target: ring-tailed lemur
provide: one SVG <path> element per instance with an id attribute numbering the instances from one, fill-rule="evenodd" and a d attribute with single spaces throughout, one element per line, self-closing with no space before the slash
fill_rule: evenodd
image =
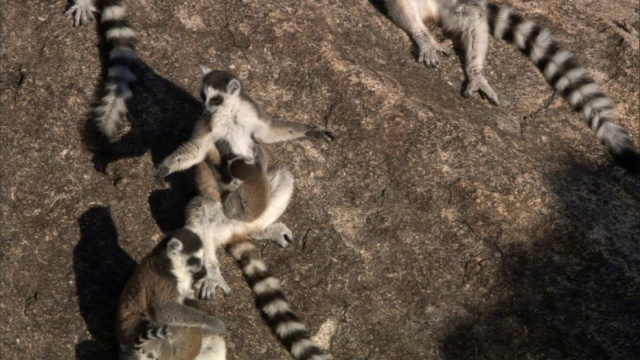
<path id="1" fill-rule="evenodd" d="M 202 67 L 203 72 L 201 94 L 205 107 L 203 117 L 196 125 L 191 139 L 181 146 L 164 160 L 158 167 L 156 177 L 160 180 L 173 172 L 185 170 L 206 160 L 218 165 L 234 160 L 240 159 L 252 165 L 259 151 L 259 145 L 298 139 L 306 136 L 324 139 L 329 142 L 335 138 L 332 132 L 325 129 L 319 129 L 313 125 L 273 119 L 252 100 L 244 91 L 240 82 L 235 75 L 226 71 L 212 70 L 206 67 Z M 220 173 L 223 177 L 228 170 L 221 168 Z M 220 154 L 222 148 L 226 149 Z"/>
<path id="2" fill-rule="evenodd" d="M 94 116 L 95 125 L 110 142 L 116 139 L 122 127 L 123 119 L 128 111 L 127 101 L 133 97 L 132 88 L 137 79 L 136 72 L 136 64 L 139 59 L 135 49 L 136 36 L 134 30 L 129 26 L 126 13 L 126 7 L 121 0 L 100 0 L 98 7 L 95 0 L 73 0 L 74 5 L 69 8 L 65 15 L 74 17 L 74 26 L 85 25 L 90 21 L 94 19 L 93 12 L 101 12 L 100 26 L 108 52 L 108 69 L 99 105 L 94 110 Z"/>
<path id="3" fill-rule="evenodd" d="M 419 61 L 430 67 L 437 66 L 439 62 L 438 53 L 448 54 L 452 51 L 445 48 L 434 39 L 422 21 L 432 21 L 439 22 L 445 31 L 459 35 L 465 54 L 465 72 L 468 82 L 464 94 L 467 98 L 474 92 L 479 92 L 493 104 L 498 104 L 498 98 L 483 74 L 483 68 L 489 44 L 489 34 L 512 44 L 532 60 L 552 87 L 567 100 L 571 106 L 606 146 L 618 164 L 635 173 L 640 172 L 640 155 L 634 150 L 632 142 L 625 130 L 614 122 L 615 112 L 613 102 L 608 98 L 571 53 L 563 49 L 552 37 L 551 32 L 530 21 L 524 19 L 508 7 L 492 4 L 487 5 L 486 0 L 385 0 L 389 16 L 395 23 L 412 37 L 419 49 Z"/>
<path id="4" fill-rule="evenodd" d="M 151 358 L 172 359 L 200 359 L 221 360 L 226 358 L 226 345 L 222 336 L 225 332 L 225 327 L 223 322 L 186 304 L 194 298 L 193 286 L 196 281 L 204 277 L 207 272 L 203 260 L 204 251 L 201 239 L 189 229 L 181 229 L 163 240 L 142 260 L 121 294 L 116 329 L 120 350 L 120 359 L 139 359 L 144 355 Z"/>
<path id="5" fill-rule="evenodd" d="M 282 202 L 283 196 L 287 201 L 286 194 L 281 194 L 282 188 L 274 187 L 275 196 L 282 200 L 270 203 L 268 208 L 259 218 L 268 215 L 269 221 L 263 222 L 246 222 L 227 218 L 222 209 L 223 205 L 219 202 L 203 196 L 196 196 L 187 207 L 187 223 L 185 227 L 202 237 L 205 247 L 205 263 L 209 260 L 215 260 L 215 264 L 207 269 L 212 278 L 210 283 L 202 286 L 202 292 L 209 291 L 214 292 L 217 285 L 225 290 L 228 286 L 220 273 L 215 252 L 218 247 L 225 247 L 240 266 L 256 298 L 256 305 L 260 310 L 265 320 L 279 339 L 296 359 L 313 359 L 318 360 L 331 358 L 319 346 L 309 338 L 309 333 L 306 327 L 293 312 L 283 293 L 278 279 L 270 275 L 264 263 L 254 253 L 255 247 L 248 236 L 260 231 L 265 223 L 269 224 L 277 219 L 286 207 L 286 203 Z M 263 237 L 272 239 L 290 231 L 281 223 L 269 225 L 263 232 Z M 283 181 L 276 179 L 283 174 L 277 172 L 271 174 L 271 184 L 279 184 Z M 283 205 L 283 207 L 274 209 L 274 203 Z M 252 206 L 251 198 L 246 204 Z"/>

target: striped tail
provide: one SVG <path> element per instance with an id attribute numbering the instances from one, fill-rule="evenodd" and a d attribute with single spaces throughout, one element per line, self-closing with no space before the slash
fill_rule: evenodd
<path id="1" fill-rule="evenodd" d="M 136 39 L 134 30 L 129 26 L 126 16 L 126 7 L 121 0 L 103 0 L 101 4 L 101 14 L 100 27 L 104 42 L 108 50 L 107 69 L 106 79 L 99 104 L 94 111 L 96 125 L 109 141 L 115 140 L 123 119 L 127 113 L 127 100 L 133 96 L 131 88 L 137 78 L 134 72 L 138 58 L 134 46 Z"/>
<path id="2" fill-rule="evenodd" d="M 256 305 L 260 310 L 263 317 L 276 336 L 288 350 L 296 360 L 321 360 L 332 358 L 311 339 L 308 329 L 292 310 L 283 293 L 279 280 L 269 273 L 264 262 L 256 257 L 257 250 L 249 238 L 234 238 L 227 250 L 240 266 L 248 283 L 255 295 Z"/>
<path id="3" fill-rule="evenodd" d="M 139 352 L 145 345 L 148 341 L 157 340 L 163 340 L 168 338 L 172 335 L 167 325 L 154 325 L 148 322 L 144 323 L 144 327 L 135 340 L 134 345 L 134 349 Z"/>
<path id="4" fill-rule="evenodd" d="M 488 4 L 487 14 L 491 34 L 496 38 L 504 40 L 512 44 L 524 54 L 529 57 L 542 73 L 548 82 L 571 106 L 579 115 L 584 122 L 596 133 L 597 138 L 604 143 L 618 164 L 634 173 L 640 173 L 640 155 L 634 150 L 632 141 L 624 129 L 613 121 L 616 116 L 613 102 L 602 92 L 600 88 L 570 52 L 561 48 L 559 44 L 553 39 L 550 31 L 530 21 L 524 19 L 508 7 L 492 4 Z"/>

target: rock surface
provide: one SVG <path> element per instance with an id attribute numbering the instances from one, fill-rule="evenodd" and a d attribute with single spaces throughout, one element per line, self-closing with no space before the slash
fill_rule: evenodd
<path id="1" fill-rule="evenodd" d="M 113 318 L 119 292 L 136 263 L 166 232 L 180 225 L 184 203 L 193 192 L 189 171 L 172 179 L 173 191 L 157 189 L 152 176 L 155 166 L 179 140 L 176 136 L 198 113 L 199 64 L 235 71 L 241 77 L 253 98 L 274 115 L 328 127 L 339 136 L 333 144 L 305 141 L 269 146 L 272 163 L 288 166 L 297 178 L 295 196 L 283 219 L 294 231 L 297 242 L 285 251 L 264 242 L 263 258 L 282 281 L 288 297 L 318 339 L 338 359 L 582 359 L 591 358 L 630 359 L 640 351 L 640 179 L 612 165 L 609 155 L 560 97 L 554 95 L 534 66 L 507 44 L 492 40 L 486 73 L 503 103 L 500 107 L 459 96 L 463 75 L 459 57 L 444 58 L 438 69 L 427 69 L 414 60 L 411 40 L 385 17 L 379 1 L 242 0 L 128 1 L 132 25 L 140 35 L 138 50 L 146 65 L 131 114 L 133 141 L 122 143 L 122 158 L 109 163 L 104 173 L 94 168 L 102 162 L 83 146 L 82 130 L 103 71 L 95 26 L 75 29 L 63 15 L 65 1 L 2 0 L 2 18 L 2 145 L 2 250 L 1 359 L 113 359 Z M 558 40 L 576 55 L 619 106 L 620 120 L 639 145 L 638 1 L 624 0 L 612 2 L 581 0 L 513 1 L 508 2 L 522 13 L 552 29 Z M 218 296 L 203 307 L 224 320 L 229 328 L 229 359 L 285 359 L 289 357 L 261 321 L 239 270 L 226 254 L 221 254 L 223 272 L 235 292 L 229 297 Z"/>

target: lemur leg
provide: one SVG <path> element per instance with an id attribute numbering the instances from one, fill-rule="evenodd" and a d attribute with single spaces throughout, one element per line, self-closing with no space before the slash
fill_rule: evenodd
<path id="1" fill-rule="evenodd" d="M 204 265 L 207 270 L 207 275 L 195 283 L 194 287 L 198 293 L 198 297 L 203 300 L 208 300 L 214 297 L 216 288 L 220 287 L 226 296 L 232 291 L 221 274 L 216 252 L 217 247 L 232 235 L 228 225 L 229 221 L 225 216 L 222 210 L 222 204 L 218 201 L 202 196 L 198 196 L 191 200 L 186 209 L 187 215 L 186 227 L 194 232 L 202 239 L 204 250 Z"/>
<path id="2" fill-rule="evenodd" d="M 87 25 L 89 22 L 94 20 L 93 12 L 99 12 L 95 5 L 94 0 L 74 0 L 73 3 L 74 3 L 64 14 L 64 16 L 72 16 L 74 20 L 74 26 L 77 27 L 81 25 Z"/>
<path id="3" fill-rule="evenodd" d="M 324 129 L 320 129 L 312 125 L 282 120 L 272 120 L 270 124 L 254 134 L 256 140 L 262 144 L 268 144 L 293 140 L 305 137 L 312 137 L 325 140 L 325 141 L 330 142 L 336 138 L 331 131 Z"/>
<path id="4" fill-rule="evenodd" d="M 466 97 L 470 97 L 474 92 L 478 92 L 488 100 L 492 105 L 499 105 L 498 97 L 482 73 L 489 46 L 489 29 L 484 1 L 480 1 L 469 4 L 462 4 L 450 9 L 443 11 L 442 18 L 442 23 L 445 30 L 460 34 L 460 39 L 464 48 L 465 58 L 465 73 L 467 77 L 468 83 L 463 94 Z"/>
<path id="5" fill-rule="evenodd" d="M 202 346 L 200 354 L 194 360 L 225 360 L 227 351 L 226 346 L 226 342 L 224 338 L 212 332 L 207 329 L 203 329 L 203 333 Z"/>
<path id="6" fill-rule="evenodd" d="M 271 190 L 270 200 L 268 206 L 260 216 L 250 224 L 251 227 L 258 230 L 250 234 L 252 238 L 259 239 L 268 239 L 273 241 L 282 247 L 286 247 L 292 242 L 293 238 L 291 230 L 281 222 L 275 223 L 279 217 L 283 214 L 287 207 L 293 194 L 294 184 L 294 179 L 292 174 L 284 167 L 279 169 L 273 169 L 268 172 Z"/>
<path id="7" fill-rule="evenodd" d="M 413 0 L 394 0 L 394 6 L 388 6 L 390 18 L 402 29 L 410 35 L 418 47 L 419 52 L 418 61 L 429 67 L 435 67 L 440 63 L 438 53 L 448 56 L 452 53 L 452 50 L 442 45 L 435 40 L 425 25 Z"/>

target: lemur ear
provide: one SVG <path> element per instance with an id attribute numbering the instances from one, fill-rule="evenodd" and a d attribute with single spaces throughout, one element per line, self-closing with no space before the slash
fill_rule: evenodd
<path id="1" fill-rule="evenodd" d="M 176 238 L 172 238 L 168 243 L 167 248 L 170 252 L 175 253 L 177 253 L 181 251 L 183 247 L 183 245 L 181 241 Z"/>
<path id="2" fill-rule="evenodd" d="M 210 68 L 204 65 L 199 65 L 199 66 L 201 70 L 203 75 L 206 75 L 212 71 Z"/>
<path id="3" fill-rule="evenodd" d="M 233 79 L 228 83 L 227 87 L 227 91 L 231 94 L 235 94 L 241 89 L 241 85 L 238 79 Z"/>

